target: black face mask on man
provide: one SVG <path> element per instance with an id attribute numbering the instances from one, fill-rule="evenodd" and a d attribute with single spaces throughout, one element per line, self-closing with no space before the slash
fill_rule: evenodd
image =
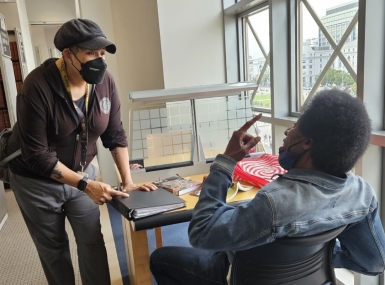
<path id="1" fill-rule="evenodd" d="M 101 57 L 88 61 L 85 63 L 80 62 L 80 60 L 76 57 L 77 56 L 73 53 L 75 57 L 79 62 L 81 65 L 81 70 L 79 70 L 72 64 L 79 72 L 84 80 L 88 83 L 91 84 L 99 84 L 103 81 L 107 67 L 105 60 Z"/>

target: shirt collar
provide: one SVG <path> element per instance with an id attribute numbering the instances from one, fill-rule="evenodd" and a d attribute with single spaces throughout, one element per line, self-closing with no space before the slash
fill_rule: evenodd
<path id="1" fill-rule="evenodd" d="M 348 179 L 348 175 L 345 175 L 345 178 L 342 178 L 327 174 L 326 173 L 314 170 L 302 169 L 295 168 L 290 170 L 285 174 L 279 176 L 287 179 L 296 180 L 300 180 L 331 189 L 341 189 L 346 183 Z"/>

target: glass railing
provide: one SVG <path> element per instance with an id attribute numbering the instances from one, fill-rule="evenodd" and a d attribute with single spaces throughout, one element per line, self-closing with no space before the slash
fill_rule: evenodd
<path id="1" fill-rule="evenodd" d="M 158 90 L 131 92 L 129 98 L 132 104 L 130 111 L 130 160 L 143 163 L 146 171 L 156 170 L 176 166 L 190 165 L 200 162 L 212 161 L 218 153 L 223 153 L 233 132 L 238 129 L 248 120 L 252 118 L 253 114 L 250 102 L 251 92 L 246 91 L 256 89 L 256 83 L 244 83 L 226 84 Z M 265 152 L 265 146 L 262 141 L 251 152 Z M 249 129 L 250 135 L 256 135 L 258 127 Z"/>

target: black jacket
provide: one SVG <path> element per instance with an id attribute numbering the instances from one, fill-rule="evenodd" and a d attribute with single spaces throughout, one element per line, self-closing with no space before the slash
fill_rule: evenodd
<path id="1" fill-rule="evenodd" d="M 28 75 L 17 98 L 17 122 L 14 127 L 7 149 L 8 155 L 20 148 L 22 152 L 22 156 L 10 162 L 10 168 L 13 173 L 29 177 L 49 177 L 58 160 L 69 168 L 75 171 L 80 170 L 80 118 L 74 107 L 73 103 L 65 88 L 59 71 L 55 63 L 56 59 L 51 58 L 46 61 Z M 97 153 L 96 140 L 100 137 L 105 147 L 111 150 L 117 147 L 127 147 L 127 139 L 122 125 L 120 113 L 120 102 L 114 79 L 107 71 L 103 82 L 96 85 L 89 101 L 87 167 Z"/>

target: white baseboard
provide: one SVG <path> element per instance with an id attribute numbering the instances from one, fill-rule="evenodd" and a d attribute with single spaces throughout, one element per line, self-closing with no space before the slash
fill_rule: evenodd
<path id="1" fill-rule="evenodd" d="M 349 271 L 350 270 L 340 268 L 336 268 L 335 271 L 336 277 L 338 281 L 338 285 L 354 285 L 354 276 L 353 272 Z"/>
<path id="2" fill-rule="evenodd" d="M 7 220 L 8 216 L 7 212 L 2 220 L 1 219 L 0 226 L 0 231 L 2 229 L 3 225 L 4 225 L 6 220 Z"/>

